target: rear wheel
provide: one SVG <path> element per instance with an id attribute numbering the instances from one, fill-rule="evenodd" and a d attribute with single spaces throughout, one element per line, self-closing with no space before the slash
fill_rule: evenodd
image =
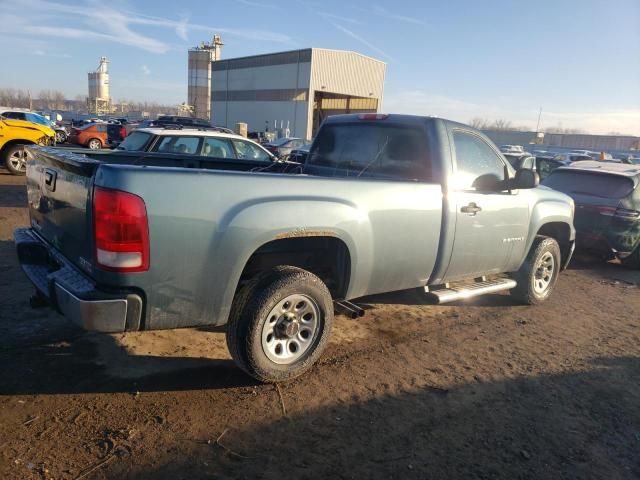
<path id="1" fill-rule="evenodd" d="M 91 138 L 87 144 L 88 148 L 96 150 L 96 149 L 100 149 L 102 147 L 102 143 L 99 139 L 95 138 Z"/>
<path id="2" fill-rule="evenodd" d="M 227 344 L 234 361 L 248 374 L 262 382 L 277 382 L 293 379 L 308 370 L 319 357 L 327 342 L 333 319 L 332 298 L 326 286 L 318 277 L 307 271 L 292 266 L 281 266 L 257 276 L 237 294 L 227 328 Z"/>
<path id="3" fill-rule="evenodd" d="M 542 303 L 549 297 L 555 285 L 561 266 L 561 257 L 559 245 L 555 239 L 549 237 L 537 236 L 534 241 L 526 259 L 519 270 L 512 275 L 517 282 L 517 286 L 509 292 L 512 296 L 523 303 L 533 305 Z"/>
<path id="4" fill-rule="evenodd" d="M 23 145 L 15 145 L 8 148 L 5 153 L 5 164 L 10 173 L 14 175 L 25 175 L 26 171 L 26 167 L 27 153 Z"/>

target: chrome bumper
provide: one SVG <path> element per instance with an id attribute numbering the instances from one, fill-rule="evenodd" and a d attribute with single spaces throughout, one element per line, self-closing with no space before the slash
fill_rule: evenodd
<path id="1" fill-rule="evenodd" d="M 136 293 L 122 292 L 112 293 L 99 290 L 94 283 L 31 229 L 17 229 L 14 234 L 19 261 L 23 270 L 36 289 L 38 297 L 42 299 L 80 327 L 88 330 L 104 332 L 119 332 L 139 329 L 142 309 L 142 298 Z"/>

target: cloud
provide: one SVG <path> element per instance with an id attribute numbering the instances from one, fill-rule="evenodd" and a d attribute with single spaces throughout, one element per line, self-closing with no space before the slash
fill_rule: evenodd
<path id="1" fill-rule="evenodd" d="M 412 17 L 401 15 L 390 11 L 381 6 L 374 6 L 373 11 L 376 15 L 386 18 L 396 20 L 402 22 L 425 26 L 426 24 L 425 22 L 419 19 Z"/>
<path id="2" fill-rule="evenodd" d="M 327 12 L 318 11 L 319 12 L 316 13 L 322 17 L 329 19 L 337 20 L 341 22 L 349 23 L 355 25 L 362 25 L 363 22 L 360 21 L 355 19 Z"/>
<path id="3" fill-rule="evenodd" d="M 471 102 L 453 97 L 432 94 L 421 90 L 408 91 L 386 94 L 383 108 L 384 112 L 436 116 L 466 123 L 475 117 L 485 118 L 491 121 L 498 119 L 508 120 L 515 125 L 522 125 L 532 130 L 535 129 L 538 109 L 516 108 Z M 541 128 L 552 127 L 560 124 L 566 128 L 573 128 L 596 134 L 606 134 L 614 131 L 630 135 L 640 135 L 640 110 L 624 109 L 611 109 L 600 111 L 565 112 L 555 111 L 542 111 Z"/>
<path id="4" fill-rule="evenodd" d="M 151 74 L 151 71 L 147 65 L 143 65 L 140 67 L 143 74 L 143 75 L 148 76 Z"/>
<path id="5" fill-rule="evenodd" d="M 247 29 L 219 28 L 214 26 L 189 23 L 187 15 L 177 20 L 151 16 L 124 10 L 118 10 L 95 1 L 91 1 L 75 5 L 70 5 L 40 0 L 22 0 L 18 2 L 0 2 L 0 8 L 4 11 L 0 16 L 0 32 L 13 35 L 54 37 L 87 40 L 99 40 L 117 43 L 159 54 L 165 53 L 173 47 L 166 42 L 138 32 L 134 30 L 134 26 L 147 26 L 172 29 L 178 38 L 187 41 L 189 30 L 206 31 L 210 33 L 214 31 L 246 39 L 276 42 L 290 42 L 290 37 L 284 34 L 256 29 Z M 87 26 L 78 25 L 78 20 L 83 21 Z M 67 26 L 69 21 L 73 22 L 73 27 Z"/>
<path id="6" fill-rule="evenodd" d="M 358 35 L 354 32 L 343 26 L 331 20 L 327 20 L 332 26 L 347 35 L 364 45 L 370 49 L 388 60 L 392 60 L 392 57 L 384 51 L 362 37 Z"/>
<path id="7" fill-rule="evenodd" d="M 262 2 L 247 0 L 236 0 L 238 4 L 239 3 L 248 6 L 252 7 L 265 8 L 276 9 L 280 9 L 280 7 L 276 6 L 277 5 Z"/>

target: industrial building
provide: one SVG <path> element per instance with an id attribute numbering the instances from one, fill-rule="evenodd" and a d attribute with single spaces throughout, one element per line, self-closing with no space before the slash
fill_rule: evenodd
<path id="1" fill-rule="evenodd" d="M 640 137 L 624 135 L 603 135 L 581 134 L 541 133 L 529 131 L 492 130 L 488 129 L 483 131 L 492 141 L 498 145 L 506 144 L 531 145 L 535 145 L 535 147 L 527 147 L 532 148 L 554 147 L 566 149 L 585 149 L 589 150 L 611 152 L 636 150 L 640 149 Z"/>
<path id="2" fill-rule="evenodd" d="M 386 63 L 355 52 L 312 48 L 222 60 L 219 56 L 219 50 L 211 47 L 189 50 L 189 103 L 194 106 L 194 115 L 208 118 L 216 125 L 232 128 L 239 122 L 247 123 L 249 132 L 282 129 L 291 136 L 311 138 L 324 118 L 329 115 L 344 113 L 379 112 L 382 106 Z M 203 106 L 202 87 L 206 85 L 208 77 L 210 108 L 208 112 Z M 203 69 L 202 60 L 208 55 L 211 59 Z"/>

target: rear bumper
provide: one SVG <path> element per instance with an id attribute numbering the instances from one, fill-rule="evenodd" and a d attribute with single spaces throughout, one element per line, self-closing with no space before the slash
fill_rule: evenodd
<path id="1" fill-rule="evenodd" d="M 107 291 L 98 289 L 93 281 L 69 262 L 56 250 L 47 243 L 33 229 L 17 229 L 14 234 L 19 261 L 23 270 L 36 289 L 40 297 L 45 299 L 51 306 L 78 325 L 88 330 L 104 332 L 120 332 L 128 330 L 139 330 L 143 303 L 141 296 L 136 293 L 124 291 Z"/>
<path id="2" fill-rule="evenodd" d="M 582 250 L 605 254 L 620 258 L 624 258 L 632 254 L 633 248 L 623 242 L 621 238 L 615 235 L 606 235 L 585 231 L 580 231 L 577 235 L 577 247 Z"/>

